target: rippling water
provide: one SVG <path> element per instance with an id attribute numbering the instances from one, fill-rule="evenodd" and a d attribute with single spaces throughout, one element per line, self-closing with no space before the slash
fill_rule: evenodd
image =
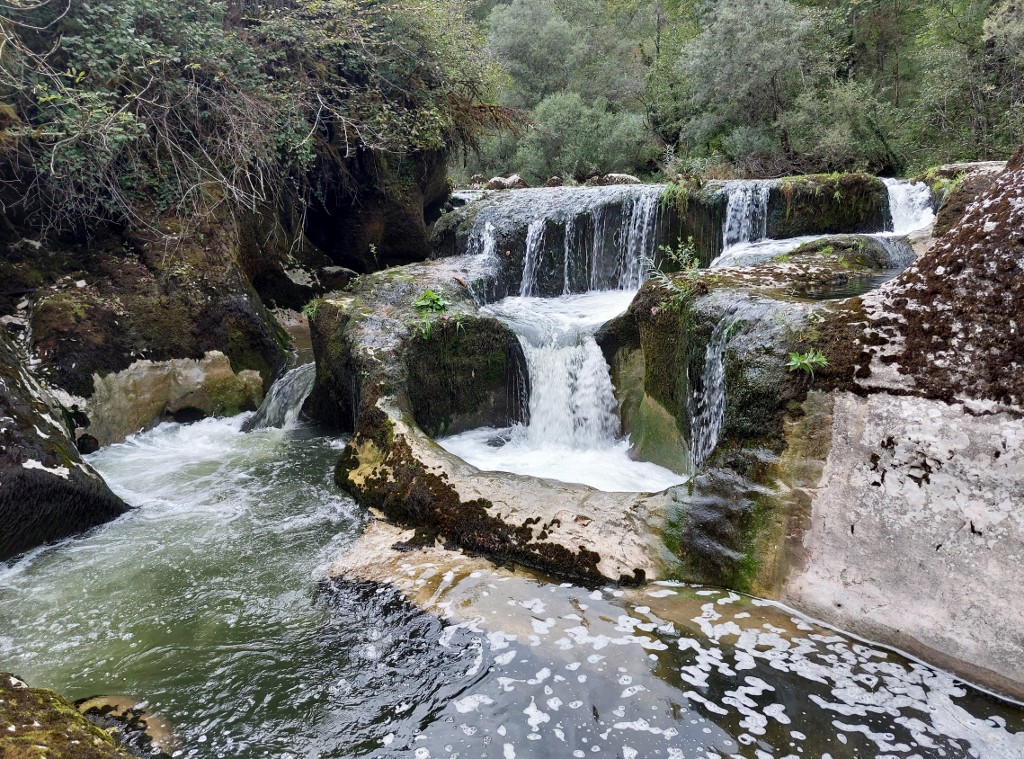
<path id="1" fill-rule="evenodd" d="M 92 456 L 91 461 L 138 510 L 89 535 L 34 554 L 0 571 L 0 660 L 3 668 L 74 698 L 107 693 L 146 699 L 177 735 L 179 755 L 195 757 L 587 757 L 832 757 L 890 757 L 1016 759 L 1024 755 L 1024 721 L 1020 710 L 969 688 L 942 672 L 821 627 L 765 602 L 718 590 L 664 584 L 636 590 L 580 588 L 451 554 L 413 552 L 372 573 L 381 583 L 325 581 L 326 566 L 353 542 L 365 523 L 360 511 L 329 481 L 340 443 L 307 430 L 240 433 L 242 419 L 164 426 Z"/>

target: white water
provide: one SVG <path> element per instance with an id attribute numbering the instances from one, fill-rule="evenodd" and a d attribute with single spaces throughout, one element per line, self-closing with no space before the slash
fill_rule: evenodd
<path id="1" fill-rule="evenodd" d="M 741 181 L 728 183 L 726 190 L 728 197 L 728 202 L 723 234 L 723 249 L 727 250 L 738 245 L 757 242 L 764 239 L 767 235 L 768 201 L 772 183 L 768 181 Z"/>
<path id="2" fill-rule="evenodd" d="M 690 461 L 692 470 L 696 471 L 710 456 L 716 448 L 725 418 L 727 396 L 725 378 L 724 358 L 729 336 L 729 329 L 736 319 L 729 318 L 722 321 L 717 325 L 706 348 L 705 361 L 700 380 L 700 387 L 693 390 L 688 400 L 691 430 L 691 440 Z"/>
<path id="3" fill-rule="evenodd" d="M 496 248 L 523 253 L 523 278 L 518 291 L 521 296 L 556 295 L 614 288 L 636 290 L 644 280 L 643 260 L 655 257 L 658 210 L 663 185 L 628 185 L 622 186 L 566 188 L 542 188 L 506 191 L 483 199 L 475 215 L 467 249 L 469 253 L 493 256 Z M 559 249 L 553 239 L 559 230 L 564 230 L 564 241 Z"/>
<path id="4" fill-rule="evenodd" d="M 767 203 L 769 182 L 736 182 L 727 187 L 729 198 L 727 217 L 723 227 L 723 252 L 711 262 L 710 268 L 721 268 L 754 266 L 791 252 L 806 243 L 825 238 L 832 235 L 814 235 L 783 239 L 766 239 Z M 929 229 L 935 222 L 930 190 L 926 184 L 885 178 L 894 228 L 892 232 L 882 231 L 866 235 L 877 239 L 890 253 L 893 268 L 904 268 L 912 263 L 915 258 L 911 249 L 901 238 L 907 235 Z"/>
<path id="5" fill-rule="evenodd" d="M 484 309 L 510 326 L 519 335 L 529 369 L 531 387 L 529 424 L 503 429 L 478 429 L 440 440 L 441 446 L 481 469 L 516 473 L 581 484 L 612 492 L 656 492 L 685 481 L 683 477 L 659 466 L 629 459 L 629 440 L 621 436 L 616 401 L 607 363 L 593 337 L 595 330 L 625 310 L 634 295 L 632 291 L 612 290 L 555 298 L 511 297 Z"/>
<path id="6" fill-rule="evenodd" d="M 923 182 L 914 183 L 906 180 L 884 179 L 889 191 L 890 209 L 893 221 L 893 235 L 905 235 L 931 227 L 935 222 L 935 214 L 932 208 L 932 197 L 930 188 Z"/>
<path id="7" fill-rule="evenodd" d="M 245 425 L 246 431 L 268 428 L 276 428 L 290 430 L 299 427 L 302 405 L 312 390 L 316 373 L 314 364 L 310 363 L 295 367 L 274 383 L 259 409 Z"/>

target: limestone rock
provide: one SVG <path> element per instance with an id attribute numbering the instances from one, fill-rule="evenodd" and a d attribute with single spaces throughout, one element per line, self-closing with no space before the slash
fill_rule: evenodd
<path id="1" fill-rule="evenodd" d="M 514 174 L 508 177 L 495 177 L 488 181 L 483 189 L 492 190 L 525 189 L 529 187 L 519 174 Z"/>
<path id="2" fill-rule="evenodd" d="M 634 176 L 626 174 L 611 173 L 606 174 L 587 180 L 586 185 L 591 186 L 635 185 L 642 184 L 642 180 Z"/>
<path id="3" fill-rule="evenodd" d="M 258 373 L 249 369 L 235 373 L 227 357 L 219 351 L 211 351 L 200 359 L 174 359 L 162 362 L 139 360 L 123 371 L 94 378 L 95 393 L 85 402 L 83 410 L 89 418 L 88 434 L 102 445 L 120 442 L 128 436 L 166 420 L 200 418 L 206 416 L 227 416 L 258 408 L 263 397 L 262 381 Z"/>

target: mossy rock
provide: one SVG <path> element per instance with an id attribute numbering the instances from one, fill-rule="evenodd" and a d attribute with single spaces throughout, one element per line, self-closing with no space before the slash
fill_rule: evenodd
<path id="1" fill-rule="evenodd" d="M 0 333 L 0 451 L 0 524 L 0 561 L 4 561 L 40 545 L 79 533 L 118 517 L 128 510 L 128 506 L 108 489 L 100 477 L 82 460 L 55 404 L 20 364 L 17 352 L 4 334 Z"/>
<path id="2" fill-rule="evenodd" d="M 0 673 L 0 748 L 0 756 L 11 759 L 29 759 L 59 756 L 63 759 L 128 759 L 134 755 L 118 746 L 111 734 L 93 724 L 67 700 L 50 690 L 30 688 L 18 678 L 8 673 Z"/>
<path id="3" fill-rule="evenodd" d="M 872 175 L 855 173 L 838 175 L 811 175 L 786 178 L 770 189 L 768 207 L 767 236 L 773 239 L 784 239 L 807 235 L 881 232 L 892 228 L 892 221 L 887 187 L 881 179 Z"/>

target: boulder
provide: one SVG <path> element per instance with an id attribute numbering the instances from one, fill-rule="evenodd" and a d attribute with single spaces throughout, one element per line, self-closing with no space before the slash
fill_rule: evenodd
<path id="1" fill-rule="evenodd" d="M 41 386 L 22 366 L 16 349 L 5 335 L 0 334 L 0 504 L 0 562 L 40 545 L 79 533 L 118 517 L 129 509 L 126 504 L 109 490 L 100 477 L 81 459 L 57 406 Z"/>
<path id="2" fill-rule="evenodd" d="M 5 727 L 0 733 L 0 756 L 21 757 L 39 757 L 46 756 L 88 759 L 129 759 L 135 755 L 119 746 L 111 734 L 92 723 L 64 698 L 50 690 L 30 688 L 19 678 L 7 673 L 0 673 L 0 723 Z"/>
<path id="3" fill-rule="evenodd" d="M 634 176 L 626 174 L 610 173 L 588 179 L 585 185 L 590 186 L 636 185 L 644 183 L 640 179 Z"/>
<path id="4" fill-rule="evenodd" d="M 79 409 L 91 420 L 84 437 L 91 439 L 90 443 L 101 446 L 124 440 L 128 436 L 168 420 L 189 421 L 210 416 L 232 416 L 243 411 L 255 411 L 263 399 L 263 384 L 259 373 L 253 370 L 234 372 L 227 357 L 219 351 L 211 351 L 200 359 L 176 359 L 160 362 L 146 360 L 138 361 L 120 372 L 94 377 L 94 392 L 89 399 L 80 401 Z"/>
<path id="5" fill-rule="evenodd" d="M 508 177 L 494 177 L 485 184 L 484 189 L 493 190 L 526 189 L 530 186 L 518 174 L 514 174 Z"/>
<path id="6" fill-rule="evenodd" d="M 549 178 L 545 184 L 546 187 L 560 187 L 564 185 L 564 180 L 558 176 L 554 176 Z"/>

